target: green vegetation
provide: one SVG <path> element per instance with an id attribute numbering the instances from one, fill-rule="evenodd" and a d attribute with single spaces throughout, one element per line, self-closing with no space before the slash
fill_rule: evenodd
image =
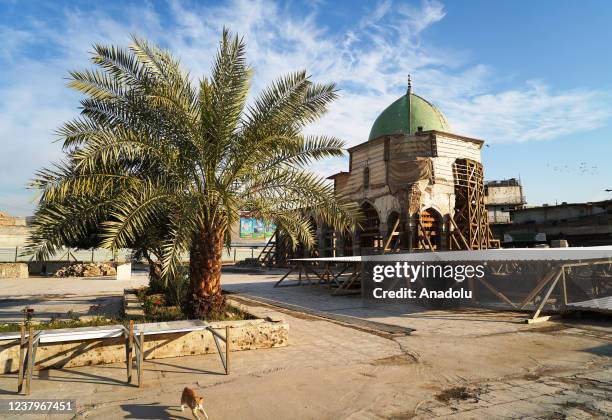
<path id="1" fill-rule="evenodd" d="M 30 323 L 33 329 L 37 330 L 58 329 L 68 328 L 87 327 L 112 325 L 123 324 L 127 323 L 122 319 L 111 319 L 103 317 L 97 317 L 89 320 L 82 321 L 77 318 L 60 320 L 56 319 L 53 319 L 49 321 L 38 323 Z M 7 332 L 19 332 L 21 329 L 21 324 L 19 323 L 0 324 L 0 333 Z"/>
<path id="2" fill-rule="evenodd" d="M 143 287 L 138 292 L 138 296 L 144 310 L 145 316 L 144 322 L 158 322 L 179 320 L 188 319 L 188 317 L 183 311 L 181 306 L 169 305 L 164 295 L 158 294 L 150 294 L 149 287 Z M 206 319 L 208 321 L 223 321 L 236 320 L 253 319 L 250 315 L 237 308 L 228 305 L 224 305 L 223 311 L 210 312 Z"/>
<path id="3" fill-rule="evenodd" d="M 188 274 L 183 272 L 173 278 L 160 287 L 149 286 L 138 289 L 137 294 L 138 298 L 144 309 L 146 322 L 157 322 L 189 319 L 189 302 L 188 298 L 189 288 L 189 279 Z M 248 314 L 243 312 L 238 309 L 228 305 L 225 305 L 217 310 L 208 312 L 205 320 L 212 321 L 239 320 L 252 318 Z"/>
<path id="4" fill-rule="evenodd" d="M 181 306 L 173 304 L 172 296 L 175 292 L 168 288 L 162 293 L 155 293 L 148 287 L 141 287 L 137 294 L 145 313 L 144 319 L 135 319 L 134 324 L 143 323 L 173 321 L 189 319 L 189 315 L 185 314 Z M 27 327 L 31 326 L 34 330 L 39 330 L 102 326 L 122 324 L 128 326 L 130 321 L 122 316 L 109 318 L 97 313 L 93 318 L 82 320 L 70 310 L 66 315 L 66 319 L 53 319 L 40 323 L 32 321 L 31 312 L 27 313 L 24 321 Z M 223 311 L 212 312 L 206 317 L 206 321 L 227 321 L 252 319 L 252 315 L 232 306 L 224 305 Z M 19 332 L 21 328 L 21 323 L 0 324 L 0 333 L 9 332 Z"/>
<path id="5" fill-rule="evenodd" d="M 303 70 L 280 78 L 247 105 L 252 70 L 247 63 L 244 40 L 224 30 L 210 76 L 195 81 L 170 53 L 136 37 L 128 48 L 100 45 L 93 46 L 92 62 L 98 68 L 71 72 L 69 86 L 86 95 L 80 116 L 62 126 L 59 131 L 65 153 L 64 159 L 52 168 L 41 170 L 31 185 L 41 192 L 28 251 L 43 259 L 65 244 L 77 243 L 94 235 L 100 245 L 112 249 L 131 247 L 159 257 L 149 260 L 162 261 L 160 274 L 166 282 L 177 276 L 181 253 L 189 252 L 189 288 L 187 313 L 197 316 L 224 312 L 220 281 L 222 249 L 231 240 L 227 229 L 238 219 L 240 210 L 250 211 L 256 217 L 275 222 L 292 244 L 314 245 L 315 239 L 305 209 L 329 226 L 339 230 L 352 229 L 357 221 L 358 207 L 334 195 L 332 184 L 306 169 L 314 160 L 343 155 L 343 142 L 335 137 L 304 135 L 303 128 L 321 117 L 337 95 L 335 84 L 315 84 Z"/>

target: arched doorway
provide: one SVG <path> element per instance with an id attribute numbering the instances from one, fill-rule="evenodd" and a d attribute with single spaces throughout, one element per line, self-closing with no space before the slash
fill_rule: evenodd
<path id="1" fill-rule="evenodd" d="M 323 224 L 322 227 L 321 238 L 322 236 L 322 253 L 321 257 L 333 257 L 337 256 L 336 243 L 336 232 L 326 224 Z"/>
<path id="2" fill-rule="evenodd" d="M 353 239 L 351 235 L 352 234 L 345 234 L 343 237 L 343 256 L 352 256 L 353 254 Z"/>
<path id="3" fill-rule="evenodd" d="M 365 202 L 361 207 L 363 213 L 365 217 L 365 219 L 359 232 L 359 239 L 360 247 L 362 250 L 362 255 L 369 250 L 370 251 L 375 251 L 383 247 L 380 231 L 380 221 L 377 210 L 369 203 Z"/>
<path id="4" fill-rule="evenodd" d="M 429 208 L 422 211 L 419 216 L 419 220 L 418 239 L 417 243 L 419 248 L 426 249 L 439 250 L 441 246 L 442 226 L 442 218 L 439 212 L 432 208 Z"/>

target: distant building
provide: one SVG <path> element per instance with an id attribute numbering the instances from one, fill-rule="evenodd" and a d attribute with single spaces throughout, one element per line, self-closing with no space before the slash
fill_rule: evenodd
<path id="1" fill-rule="evenodd" d="M 514 247 L 533 246 L 539 244 L 549 244 L 554 240 L 562 239 L 567 241 L 570 246 L 591 246 L 612 245 L 612 199 L 606 201 L 579 203 L 562 203 L 558 205 L 546 205 L 518 209 L 510 211 L 512 224 L 497 224 L 491 226 L 494 236 L 500 239 L 504 247 Z"/>
<path id="2" fill-rule="evenodd" d="M 0 211 L 0 248 L 11 248 L 24 246 L 29 235 L 30 230 L 29 226 L 32 218 L 20 217 L 14 217 Z"/>
<path id="3" fill-rule="evenodd" d="M 489 222 L 490 224 L 503 223 L 510 223 L 510 211 L 521 209 L 525 206 L 525 199 L 520 182 L 515 177 L 510 179 L 495 181 L 489 181 L 485 183 L 485 196 L 484 201 L 487 209 Z"/>
<path id="4" fill-rule="evenodd" d="M 4 212 L 0 211 L 0 260 L 9 253 L 13 256 L 15 247 L 25 247 L 30 234 L 31 226 L 33 220 L 32 216 L 27 217 L 11 216 Z M 264 224 L 264 229 L 260 228 L 261 221 L 257 220 L 252 221 L 248 220 L 251 224 L 250 229 L 246 229 L 237 221 L 230 226 L 230 232 L 232 245 L 237 246 L 263 246 L 273 233 L 275 226 L 270 226 L 270 224 Z M 244 222 L 245 218 L 241 216 L 240 221 Z"/>

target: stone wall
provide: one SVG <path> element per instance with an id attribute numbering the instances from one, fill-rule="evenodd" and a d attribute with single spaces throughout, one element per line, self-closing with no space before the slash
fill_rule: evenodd
<path id="1" fill-rule="evenodd" d="M 523 204 L 522 188 L 520 185 L 512 186 L 503 186 L 487 185 L 486 187 L 485 204 L 490 205 L 519 205 Z"/>
<path id="2" fill-rule="evenodd" d="M 25 263 L 0 263 L 0 278 L 28 278 L 28 265 Z"/>
<path id="3" fill-rule="evenodd" d="M 30 229 L 28 226 L 18 225 L 4 225 L 0 224 L 0 248 L 8 248 L 21 247 L 25 246 L 28 237 L 30 233 Z"/>

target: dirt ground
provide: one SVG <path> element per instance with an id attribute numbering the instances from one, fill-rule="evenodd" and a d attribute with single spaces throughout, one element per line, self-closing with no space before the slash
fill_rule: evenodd
<path id="1" fill-rule="evenodd" d="M 611 320 L 586 318 L 530 325 L 524 323 L 524 314 L 474 310 L 452 311 L 402 311 L 396 308 L 385 311 L 361 307 L 359 298 L 331 298 L 323 287 L 297 287 L 281 290 L 271 288 L 277 274 L 261 275 L 224 274 L 225 288 L 245 298 L 259 315 L 283 317 L 290 324 L 290 347 L 232 353 L 231 375 L 223 376 L 220 361 L 213 355 L 146 361 L 145 366 L 145 386 L 143 390 L 125 384 L 125 368 L 122 364 L 40 371 L 35 376 L 31 398 L 72 398 L 77 400 L 77 418 L 191 418 L 190 412 L 181 413 L 178 403 L 183 386 L 191 386 L 205 398 L 205 406 L 210 419 L 339 419 L 470 418 L 600 418 L 612 416 L 612 324 Z M 0 399 L 15 398 L 16 375 L 0 375 Z M 360 323 L 364 320 L 415 329 L 410 335 L 380 331 Z M 306 314 L 256 302 L 264 296 L 275 301 L 301 305 L 311 310 Z M 313 313 L 341 314 L 354 318 L 355 322 L 320 317 Z"/>

